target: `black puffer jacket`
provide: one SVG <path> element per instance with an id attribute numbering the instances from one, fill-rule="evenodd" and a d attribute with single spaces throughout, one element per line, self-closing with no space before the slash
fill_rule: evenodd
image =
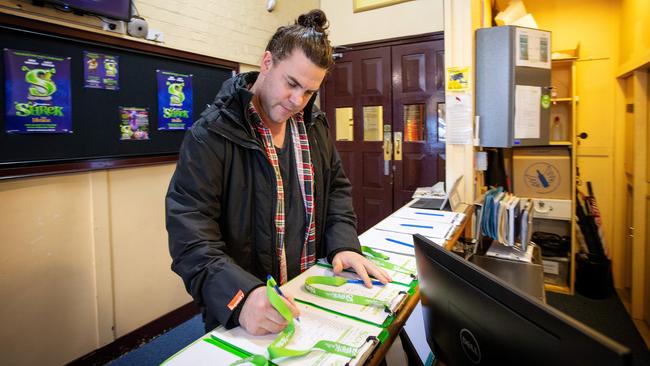
<path id="1" fill-rule="evenodd" d="M 245 87 L 254 83 L 257 73 L 240 74 L 225 82 L 214 103 L 206 109 L 185 136 L 176 169 L 169 186 L 166 201 L 166 220 L 173 271 L 182 277 L 187 290 L 203 310 L 207 330 L 221 324 L 232 326 L 238 323 L 235 316 L 231 319 L 238 294 L 246 296 L 251 290 L 262 284 L 268 273 L 278 278 L 278 260 L 275 249 L 275 229 L 274 220 L 276 200 L 275 176 L 261 144 L 256 138 L 244 111 L 253 96 Z M 356 232 L 356 217 L 352 209 L 351 186 L 343 171 L 340 159 L 331 139 L 324 114 L 320 111 L 312 111 L 313 99 L 305 109 L 305 120 L 315 174 L 316 226 L 316 256 L 332 258 L 337 251 L 348 250 L 359 252 L 360 247 Z"/>

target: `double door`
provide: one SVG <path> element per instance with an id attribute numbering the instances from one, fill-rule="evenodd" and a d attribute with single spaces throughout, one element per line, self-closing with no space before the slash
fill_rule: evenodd
<path id="1" fill-rule="evenodd" d="M 322 89 L 321 104 L 328 117 L 331 131 L 341 158 L 344 169 L 352 183 L 354 207 L 359 219 L 358 231 L 363 232 L 409 201 L 416 187 L 429 186 L 444 179 L 445 170 L 444 155 L 444 43 L 441 35 L 435 35 L 426 40 L 402 40 L 379 46 L 351 47 L 336 55 L 338 59 L 325 81 Z"/>

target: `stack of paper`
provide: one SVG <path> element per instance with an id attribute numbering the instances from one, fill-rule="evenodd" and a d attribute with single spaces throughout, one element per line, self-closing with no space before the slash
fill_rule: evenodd
<path id="1" fill-rule="evenodd" d="M 322 298 L 305 290 L 304 285 L 306 278 L 313 276 L 335 276 L 331 268 L 315 265 L 281 287 L 283 292 L 292 296 L 299 301 L 311 304 L 315 304 L 341 314 L 370 322 L 379 326 L 387 326 L 389 318 L 404 302 L 408 296 L 409 286 L 391 283 L 384 285 L 375 285 L 371 288 L 366 288 L 363 284 L 351 283 L 336 287 L 320 285 L 312 285 L 330 291 L 335 291 L 339 293 L 358 295 L 391 303 L 390 313 L 382 307 L 374 305 L 361 305 L 353 304 Z M 355 273 L 344 272 L 337 276 L 352 279 L 359 279 Z"/>
<path id="2" fill-rule="evenodd" d="M 295 333 L 287 345 L 286 348 L 299 350 L 310 349 L 320 340 L 327 340 L 334 341 L 358 348 L 359 352 L 354 360 L 336 354 L 326 353 L 317 349 L 307 355 L 299 357 L 274 359 L 274 363 L 280 365 L 344 365 L 348 364 L 352 365 L 361 364 L 374 348 L 382 332 L 382 328 L 367 324 L 339 315 L 333 314 L 305 304 L 297 304 L 301 312 L 300 321 L 295 323 Z M 249 353 L 267 356 L 267 348 L 278 335 L 274 334 L 260 336 L 253 336 L 240 327 L 227 330 L 221 325 L 210 334 L 216 338 Z M 217 364 L 225 364 L 223 361 Z"/>
<path id="3" fill-rule="evenodd" d="M 455 226 L 449 223 L 440 222 L 418 221 L 411 219 L 407 219 L 390 216 L 373 227 L 378 230 L 396 233 L 409 234 L 420 234 L 429 237 L 443 239 L 448 239 L 454 233 Z"/>

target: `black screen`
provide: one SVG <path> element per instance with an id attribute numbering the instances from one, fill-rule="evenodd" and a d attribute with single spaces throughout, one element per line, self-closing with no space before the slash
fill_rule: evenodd
<path id="1" fill-rule="evenodd" d="M 419 235 L 414 235 L 416 261 L 420 282 L 420 290 L 427 341 L 436 357 L 449 366 L 466 365 L 631 365 L 631 355 L 628 349 L 579 322 L 548 306 L 542 302 L 514 288 L 488 272 L 448 251 Z"/>
<path id="2" fill-rule="evenodd" d="M 130 20 L 130 6 L 131 0 L 45 0 L 53 3 L 68 6 L 72 8 L 95 14 L 102 15 L 108 17 L 127 21 Z"/>

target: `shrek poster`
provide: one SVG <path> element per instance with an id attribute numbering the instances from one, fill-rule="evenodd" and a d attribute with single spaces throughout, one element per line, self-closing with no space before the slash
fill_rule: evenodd
<path id="1" fill-rule="evenodd" d="M 9 133 L 27 134 L 32 133 L 72 133 L 70 69 L 70 58 L 47 55 L 35 52 L 4 49 L 5 67 L 6 123 L 5 130 Z"/>
<path id="2" fill-rule="evenodd" d="M 130 107 L 119 107 L 120 123 L 120 140 L 149 140 L 149 128 L 148 109 L 146 108 Z"/>
<path id="3" fill-rule="evenodd" d="M 91 52 L 84 51 L 84 87 L 89 88 L 112 90 L 119 90 L 119 56 L 115 56 Z"/>
<path id="4" fill-rule="evenodd" d="M 158 98 L 158 130 L 184 130 L 189 128 L 192 123 L 192 110 L 193 106 L 192 89 L 192 75 L 160 70 L 157 70 Z"/>

